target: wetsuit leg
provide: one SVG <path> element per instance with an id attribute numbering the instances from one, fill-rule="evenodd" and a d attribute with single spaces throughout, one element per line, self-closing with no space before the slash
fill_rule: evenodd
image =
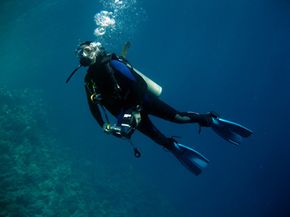
<path id="1" fill-rule="evenodd" d="M 177 123 L 197 123 L 201 125 L 202 126 L 210 126 L 211 122 L 211 115 L 210 113 L 206 114 L 201 114 L 193 112 L 180 112 L 176 110 L 172 107 L 157 97 L 153 95 L 146 95 L 144 100 L 144 104 L 143 106 L 146 111 L 148 113 L 166 120 Z"/>
<path id="2" fill-rule="evenodd" d="M 169 138 L 162 134 L 153 124 L 149 118 L 147 113 L 142 112 L 141 115 L 141 121 L 137 128 L 137 130 L 144 134 L 150 138 L 155 142 L 160 145 L 170 150 L 171 145 L 173 141 L 173 139 L 171 138 Z"/>

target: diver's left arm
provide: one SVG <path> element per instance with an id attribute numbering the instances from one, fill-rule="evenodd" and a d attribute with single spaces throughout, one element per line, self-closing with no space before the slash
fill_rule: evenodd
<path id="1" fill-rule="evenodd" d="M 89 108 L 93 116 L 98 123 L 102 129 L 105 123 L 103 119 L 99 108 L 98 103 L 100 103 L 101 99 L 101 94 L 97 92 L 95 88 L 92 88 L 92 87 L 89 82 L 85 82 L 85 88 L 88 102 Z"/>

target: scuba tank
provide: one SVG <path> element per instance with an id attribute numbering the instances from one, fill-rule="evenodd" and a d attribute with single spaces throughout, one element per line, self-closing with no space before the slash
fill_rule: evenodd
<path id="1" fill-rule="evenodd" d="M 154 95 L 156 95 L 158 97 L 161 95 L 162 91 L 162 87 L 158 84 L 146 76 L 138 70 L 134 68 L 133 69 L 134 71 L 141 76 L 146 83 L 147 85 L 147 90 Z"/>
<path id="2" fill-rule="evenodd" d="M 126 42 L 123 47 L 120 56 L 125 60 L 125 64 L 139 75 L 141 76 L 146 83 L 147 85 L 147 90 L 154 95 L 158 97 L 161 95 L 162 91 L 162 87 L 138 70 L 130 65 L 126 60 L 127 52 L 128 54 L 128 49 L 129 49 L 131 45 L 130 42 Z"/>

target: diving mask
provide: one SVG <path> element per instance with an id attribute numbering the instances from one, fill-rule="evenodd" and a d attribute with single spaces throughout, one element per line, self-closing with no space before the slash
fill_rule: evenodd
<path id="1" fill-rule="evenodd" d="M 87 66 L 91 65 L 95 63 L 98 56 L 101 54 L 102 50 L 102 46 L 100 42 L 88 42 L 90 43 L 85 43 L 81 44 L 77 51 L 77 55 L 80 60 L 80 64 L 83 66 Z"/>

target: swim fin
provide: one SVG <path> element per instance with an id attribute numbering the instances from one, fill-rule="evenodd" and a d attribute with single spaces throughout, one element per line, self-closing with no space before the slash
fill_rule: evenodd
<path id="1" fill-rule="evenodd" d="M 201 173 L 203 168 L 205 168 L 208 164 L 209 162 L 210 161 L 198 152 L 188 147 L 183 145 L 176 142 L 174 142 L 172 146 L 171 151 L 180 162 L 189 170 L 196 175 L 198 175 Z"/>
<path id="2" fill-rule="evenodd" d="M 214 131 L 220 136 L 226 140 L 236 145 L 238 145 L 241 143 L 242 139 L 248 137 L 254 133 L 249 129 L 241 125 L 234 122 L 230 121 L 217 117 L 212 117 L 212 124 L 211 126 Z"/>

